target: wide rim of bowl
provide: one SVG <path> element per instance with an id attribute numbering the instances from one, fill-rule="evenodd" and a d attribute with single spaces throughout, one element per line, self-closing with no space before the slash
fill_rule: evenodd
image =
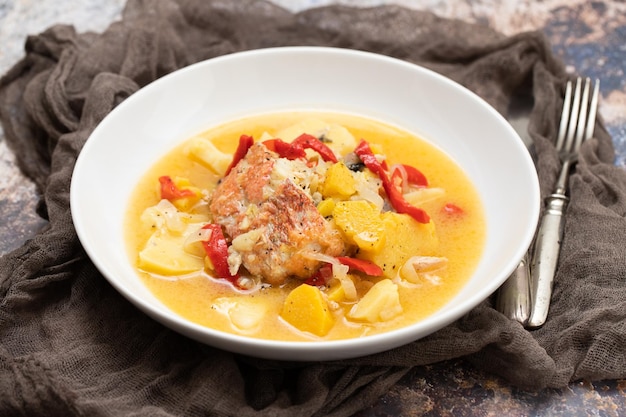
<path id="1" fill-rule="evenodd" d="M 446 77 L 428 69 L 402 60 L 374 53 L 333 47 L 295 46 L 269 48 L 233 53 L 193 64 L 164 76 L 139 90 L 121 103 L 106 116 L 91 134 L 78 157 L 74 169 L 70 192 L 70 204 L 75 228 L 80 241 L 93 263 L 113 287 L 138 308 L 156 320 L 180 333 L 204 343 L 233 352 L 270 359 L 311 361 L 346 359 L 376 353 L 400 346 L 426 336 L 458 319 L 491 295 L 514 269 L 532 241 L 539 214 L 539 185 L 534 165 L 522 141 L 511 125 L 494 109 L 481 98 L 469 90 Z M 112 269 L 109 260 L 99 250 L 96 240 L 103 236 L 96 236 L 89 226 L 90 218 L 86 209 L 85 194 L 88 188 L 90 164 L 96 161 L 112 124 L 126 111 L 132 111 L 133 107 L 159 93 L 159 89 L 167 90 L 179 80 L 198 71 L 209 73 L 215 68 L 227 63 L 248 64 L 258 59 L 279 59 L 283 62 L 312 56 L 320 60 L 345 59 L 407 71 L 441 84 L 453 94 L 461 97 L 476 106 L 489 117 L 510 143 L 527 178 L 527 193 L 522 203 L 527 209 L 526 225 L 518 230 L 510 258 L 488 284 L 473 292 L 460 303 L 448 306 L 438 314 L 426 318 L 412 325 L 384 333 L 359 338 L 325 341 L 282 341 L 253 338 L 219 331 L 193 323 L 129 289 L 117 270 Z M 177 139 L 189 137 L 187 132 L 180 135 Z M 270 108 L 261 111 L 274 111 Z M 361 114 L 358 109 L 353 113 Z"/>

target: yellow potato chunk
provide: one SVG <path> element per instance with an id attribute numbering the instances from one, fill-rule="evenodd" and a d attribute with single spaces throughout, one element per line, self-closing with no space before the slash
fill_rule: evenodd
<path id="1" fill-rule="evenodd" d="M 343 162 L 339 162 L 332 165 L 327 171 L 323 186 L 323 190 L 322 194 L 325 198 L 332 197 L 340 199 L 346 199 L 356 193 L 355 179 L 352 175 L 352 173 Z"/>
<path id="2" fill-rule="evenodd" d="M 400 303 L 397 285 L 393 283 L 390 279 L 383 279 L 375 284 L 356 305 L 355 304 L 347 315 L 350 319 L 372 323 L 387 321 L 392 319 L 402 313 L 403 309 Z"/>
<path id="3" fill-rule="evenodd" d="M 328 300 L 336 302 L 340 302 L 346 299 L 345 291 L 343 286 L 338 280 L 327 289 L 326 294 Z"/>
<path id="4" fill-rule="evenodd" d="M 144 248 L 139 254 L 139 258 L 138 267 L 146 271 L 161 275 L 181 275 L 204 269 L 204 261 L 203 257 L 196 256 L 184 250 L 184 242 L 186 237 L 183 235 L 175 235 L 165 232 L 157 231 L 148 240 Z"/>
<path id="5" fill-rule="evenodd" d="M 354 201 L 342 201 L 337 203 L 333 211 L 333 216 L 336 224 L 346 237 L 359 247 L 362 251 L 378 251 L 382 248 L 385 241 L 385 228 L 379 211 L 374 205 L 364 200 L 358 200 Z"/>
<path id="6" fill-rule="evenodd" d="M 221 176 L 225 174 L 226 170 L 232 161 L 232 155 L 230 155 L 221 151 L 210 141 L 201 137 L 196 137 L 191 139 L 186 150 L 187 155 L 199 162 L 217 174 Z"/>
<path id="7" fill-rule="evenodd" d="M 333 212 L 336 202 L 332 199 L 323 199 L 317 206 L 318 212 L 319 212 L 321 216 L 326 217 L 330 216 L 334 213 Z"/>
<path id="8" fill-rule="evenodd" d="M 381 246 L 375 251 L 364 251 L 360 252 L 359 257 L 370 261 L 383 268 L 383 275 L 388 278 L 394 278 L 397 272 L 410 257 L 418 255 L 429 256 L 434 255 L 438 245 L 438 241 L 433 221 L 426 224 L 420 223 L 416 221 L 408 215 L 391 212 L 386 212 L 381 216 L 385 238 L 385 244 Z"/>
<path id="9" fill-rule="evenodd" d="M 330 124 L 324 135 L 324 139 L 326 140 L 328 146 L 337 152 L 343 155 L 354 150 L 357 144 L 356 138 L 350 133 L 348 129 L 343 126 L 336 124 Z"/>
<path id="10" fill-rule="evenodd" d="M 174 199 L 172 202 L 177 209 L 181 211 L 188 211 L 195 205 L 199 202 L 202 197 L 202 193 L 200 188 L 193 186 L 188 178 L 180 177 L 175 177 L 173 181 L 175 185 L 180 191 L 185 189 L 193 191 L 195 194 L 194 196 L 190 196 L 179 198 Z"/>
<path id="11" fill-rule="evenodd" d="M 302 331 L 311 333 L 318 336 L 325 336 L 334 325 L 334 319 L 326 302 L 321 292 L 317 287 L 305 284 L 301 284 L 290 292 L 285 301 L 282 310 L 280 314 L 283 319 L 296 328 Z"/>

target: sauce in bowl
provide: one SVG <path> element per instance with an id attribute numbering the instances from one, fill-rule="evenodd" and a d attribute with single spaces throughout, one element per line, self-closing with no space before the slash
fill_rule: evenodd
<path id="1" fill-rule="evenodd" d="M 438 148 L 402 129 L 374 120 L 346 114 L 307 112 L 293 112 L 258 115 L 227 123 L 191 138 L 158 161 L 141 179 L 131 199 L 125 223 L 129 255 L 146 286 L 171 310 L 193 322 L 222 331 L 258 338 L 277 340 L 332 340 L 358 337 L 389 331 L 415 323 L 440 309 L 456 295 L 471 276 L 483 252 L 486 230 L 486 222 L 481 202 L 474 186 L 457 164 Z M 228 263 L 238 278 L 216 277 L 219 268 L 207 253 L 207 232 L 198 231 L 220 218 L 222 207 L 211 207 L 221 184 L 225 184 L 224 175 L 232 161 L 242 135 L 248 135 L 273 158 L 273 177 L 258 188 L 289 179 L 307 194 L 305 202 L 313 207 L 333 236 L 339 236 L 345 242 L 341 253 L 323 253 L 309 264 L 315 266 L 300 276 L 272 277 L 271 266 L 257 277 L 248 270 L 256 270 L 255 253 L 247 250 L 265 237 L 249 229 L 258 217 L 257 206 L 247 201 L 239 224 L 220 224 L 229 252 Z M 377 161 L 383 165 L 405 202 L 424 211 L 430 221 L 420 222 L 398 209 L 389 198 L 380 176 L 373 172 L 354 151 L 363 138 Z M 323 154 L 308 148 L 305 157 L 287 161 L 270 141 L 278 137 L 288 144 L 303 133 L 311 135 L 333 151 L 339 162 L 324 161 Z M 335 260 L 339 257 L 362 260 L 380 269 L 380 274 L 371 275 Z M 175 190 L 191 190 L 187 196 L 164 198 L 162 178 L 168 178 Z M 411 173 L 407 167 L 417 168 L 427 180 L 427 184 L 410 184 Z M 251 167 L 248 175 L 229 182 L 245 187 L 242 178 L 251 183 L 256 181 L 255 167 Z M 325 245 L 327 238 L 315 240 L 312 236 L 306 251 L 314 252 Z M 301 254 L 297 249 L 284 256 L 286 262 Z M 332 271 L 313 278 L 325 266 Z M 239 228 L 244 237 L 237 239 Z M 291 201 L 282 199 L 278 205 Z"/>

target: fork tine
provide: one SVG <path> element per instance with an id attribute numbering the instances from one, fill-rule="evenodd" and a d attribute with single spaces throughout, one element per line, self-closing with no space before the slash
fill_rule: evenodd
<path id="1" fill-rule="evenodd" d="M 568 120 L 567 116 L 570 110 L 572 90 L 572 85 L 571 81 L 567 81 L 566 90 L 564 99 L 562 112 L 560 121 L 560 125 L 557 139 L 556 150 L 560 152 L 563 146 L 565 135 L 567 130 Z"/>
<path id="2" fill-rule="evenodd" d="M 593 135 L 595 127 L 595 123 L 598 103 L 599 93 L 599 81 L 600 80 L 596 79 L 594 85 L 590 107 L 589 112 L 589 116 L 588 121 L 585 132 L 584 140 L 590 139 Z"/>
<path id="3" fill-rule="evenodd" d="M 570 113 L 570 117 L 567 134 L 563 149 L 568 152 L 572 151 L 572 146 L 577 125 L 577 121 L 579 113 L 580 104 L 581 86 L 581 78 L 577 78 L 576 84 L 574 92 L 574 96 L 572 104 L 572 108 Z"/>
<path id="4" fill-rule="evenodd" d="M 576 137 L 574 144 L 573 150 L 577 152 L 578 151 L 583 140 L 583 136 L 586 131 L 587 113 L 587 109 L 589 105 L 589 99 L 590 79 L 586 78 L 583 92 L 581 100 L 579 115 L 579 120 L 577 124 Z"/>

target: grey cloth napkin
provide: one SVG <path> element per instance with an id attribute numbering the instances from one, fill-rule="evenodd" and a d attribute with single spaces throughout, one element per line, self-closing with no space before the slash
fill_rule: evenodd
<path id="1" fill-rule="evenodd" d="M 236 51 L 281 45 L 323 45 L 379 52 L 431 68 L 475 91 L 505 116 L 520 94 L 532 97 L 529 132 L 534 141 L 542 193 L 547 196 L 555 181 L 559 164 L 554 145 L 566 74 L 541 33 L 533 32 L 507 37 L 486 28 L 394 6 L 361 9 L 333 6 L 294 14 L 262 1 L 198 0 L 128 0 L 122 19 L 100 34 L 76 32 L 71 26 L 57 25 L 27 40 L 25 57 L 0 80 L 0 117 L 9 143 L 23 170 L 37 185 L 42 194 L 40 211 L 50 224 L 20 248 L 0 258 L 0 415 L 128 416 L 348 416 L 374 402 L 412 368 L 463 356 L 477 367 L 500 375 L 521 388 L 562 387 L 576 379 L 626 378 L 626 173 L 613 166 L 613 142 L 599 122 L 594 139 L 583 145 L 581 159 L 571 180 L 572 195 L 550 316 L 544 328 L 530 332 L 495 311 L 489 299 L 451 325 L 423 339 L 394 350 L 357 359 L 324 363 L 293 363 L 255 359 L 222 351 L 187 339 L 145 316 L 116 292 L 99 273 L 81 248 L 73 227 L 69 206 L 69 188 L 73 165 L 89 134 L 108 112 L 139 88 L 174 70 L 198 61 Z"/>

